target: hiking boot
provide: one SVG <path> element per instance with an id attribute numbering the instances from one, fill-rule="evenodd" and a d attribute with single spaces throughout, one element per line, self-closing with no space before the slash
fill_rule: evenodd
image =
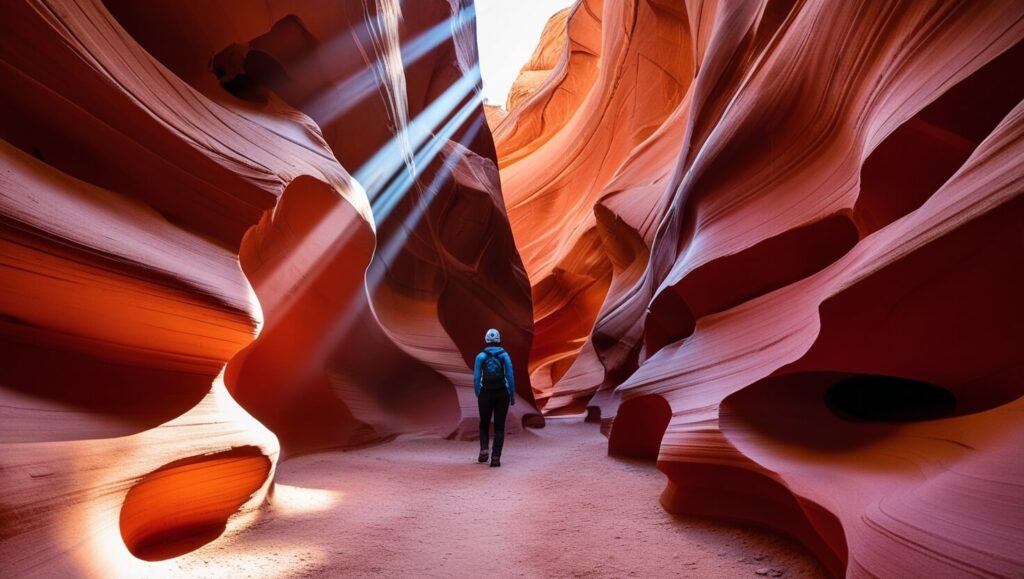
<path id="1" fill-rule="evenodd" d="M 493 458 L 492 456 L 490 463 L 490 467 L 500 467 L 500 457 L 496 456 L 494 456 Z"/>
<path id="2" fill-rule="evenodd" d="M 478 457 L 478 462 L 480 463 L 484 463 L 488 461 L 488 451 L 486 450 L 481 450 Z"/>

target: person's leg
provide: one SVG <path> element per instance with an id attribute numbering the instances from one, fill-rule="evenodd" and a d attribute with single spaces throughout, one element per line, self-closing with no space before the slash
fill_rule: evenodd
<path id="1" fill-rule="evenodd" d="M 494 445 L 492 455 L 495 458 L 500 458 L 504 440 L 506 415 L 509 407 L 509 400 L 507 392 L 501 390 L 496 396 L 493 404 L 494 410 L 494 420 L 495 428 Z"/>
<path id="2" fill-rule="evenodd" d="M 482 389 L 478 398 L 478 407 L 480 419 L 480 444 L 481 452 L 488 450 L 489 444 L 489 433 L 491 420 L 491 416 L 494 410 L 494 403 L 493 392 Z"/>

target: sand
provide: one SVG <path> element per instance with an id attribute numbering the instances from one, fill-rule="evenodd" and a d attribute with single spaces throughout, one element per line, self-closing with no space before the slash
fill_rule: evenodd
<path id="1" fill-rule="evenodd" d="M 609 458 L 606 453 L 606 440 L 594 425 L 575 419 L 549 419 L 547 427 L 507 439 L 500 469 L 476 463 L 477 443 L 431 439 L 405 439 L 360 450 L 328 452 L 294 458 L 279 465 L 274 495 L 253 526 L 214 542 L 181 558 L 179 570 L 192 576 L 281 577 L 759 577 L 757 570 L 780 570 L 784 577 L 827 577 L 825 570 L 795 542 L 769 531 L 670 515 L 657 502 L 665 480 L 653 464 Z"/>

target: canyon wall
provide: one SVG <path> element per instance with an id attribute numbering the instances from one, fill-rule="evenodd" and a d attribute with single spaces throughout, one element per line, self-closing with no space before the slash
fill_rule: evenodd
<path id="1" fill-rule="evenodd" d="M 543 423 L 535 404 L 552 414 L 585 412 L 609 434 L 610 454 L 655 460 L 668 481 L 660 502 L 671 512 L 732 519 L 772 527 L 797 538 L 837 576 L 1015 575 L 1024 567 L 1024 449 L 1024 323 L 1024 6 L 1011 0 L 972 3 L 793 0 L 583 0 L 552 18 L 503 109 L 481 106 L 473 6 L 469 0 L 301 0 L 243 1 L 13 0 L 0 7 L 0 548 L 4 575 L 133 575 L 173 573 L 176 557 L 256 521 L 282 456 L 386 441 L 403 433 L 472 438 L 477 418 L 469 368 L 486 328 L 499 327 L 516 364 L 518 403 L 509 428 Z"/>
<path id="2" fill-rule="evenodd" d="M 529 287 L 506 218 L 492 140 L 480 101 L 473 5 L 470 1 L 315 0 L 261 3 L 92 0 L 19 0 L 0 7 L 0 401 L 0 555 L 4 574 L 134 576 L 174 570 L 173 558 L 252 522 L 269 490 L 279 456 L 383 441 L 403 433 L 472 437 L 476 418 L 470 366 L 488 327 L 499 327 L 517 361 L 519 402 L 512 430 L 539 420 L 525 366 L 533 331 Z"/>
<path id="3" fill-rule="evenodd" d="M 546 413 L 588 412 L 609 434 L 609 453 L 655 460 L 669 480 L 660 502 L 672 512 L 728 518 L 774 527 L 800 539 L 836 576 L 1014 575 L 1024 568 L 1024 501 L 1024 420 L 1024 199 L 1024 5 L 1010 1 L 971 3 L 923 2 L 582 0 L 552 19 L 536 52 L 513 88 L 506 111 L 491 112 L 509 218 L 531 283 L 536 327 L 529 368 L 537 398 Z"/>

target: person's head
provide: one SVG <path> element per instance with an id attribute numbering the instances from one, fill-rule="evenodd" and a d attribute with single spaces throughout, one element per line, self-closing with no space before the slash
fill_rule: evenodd
<path id="1" fill-rule="evenodd" d="M 488 344 L 498 344 L 502 341 L 499 333 L 497 329 L 492 328 L 487 331 L 485 335 L 485 342 Z"/>

